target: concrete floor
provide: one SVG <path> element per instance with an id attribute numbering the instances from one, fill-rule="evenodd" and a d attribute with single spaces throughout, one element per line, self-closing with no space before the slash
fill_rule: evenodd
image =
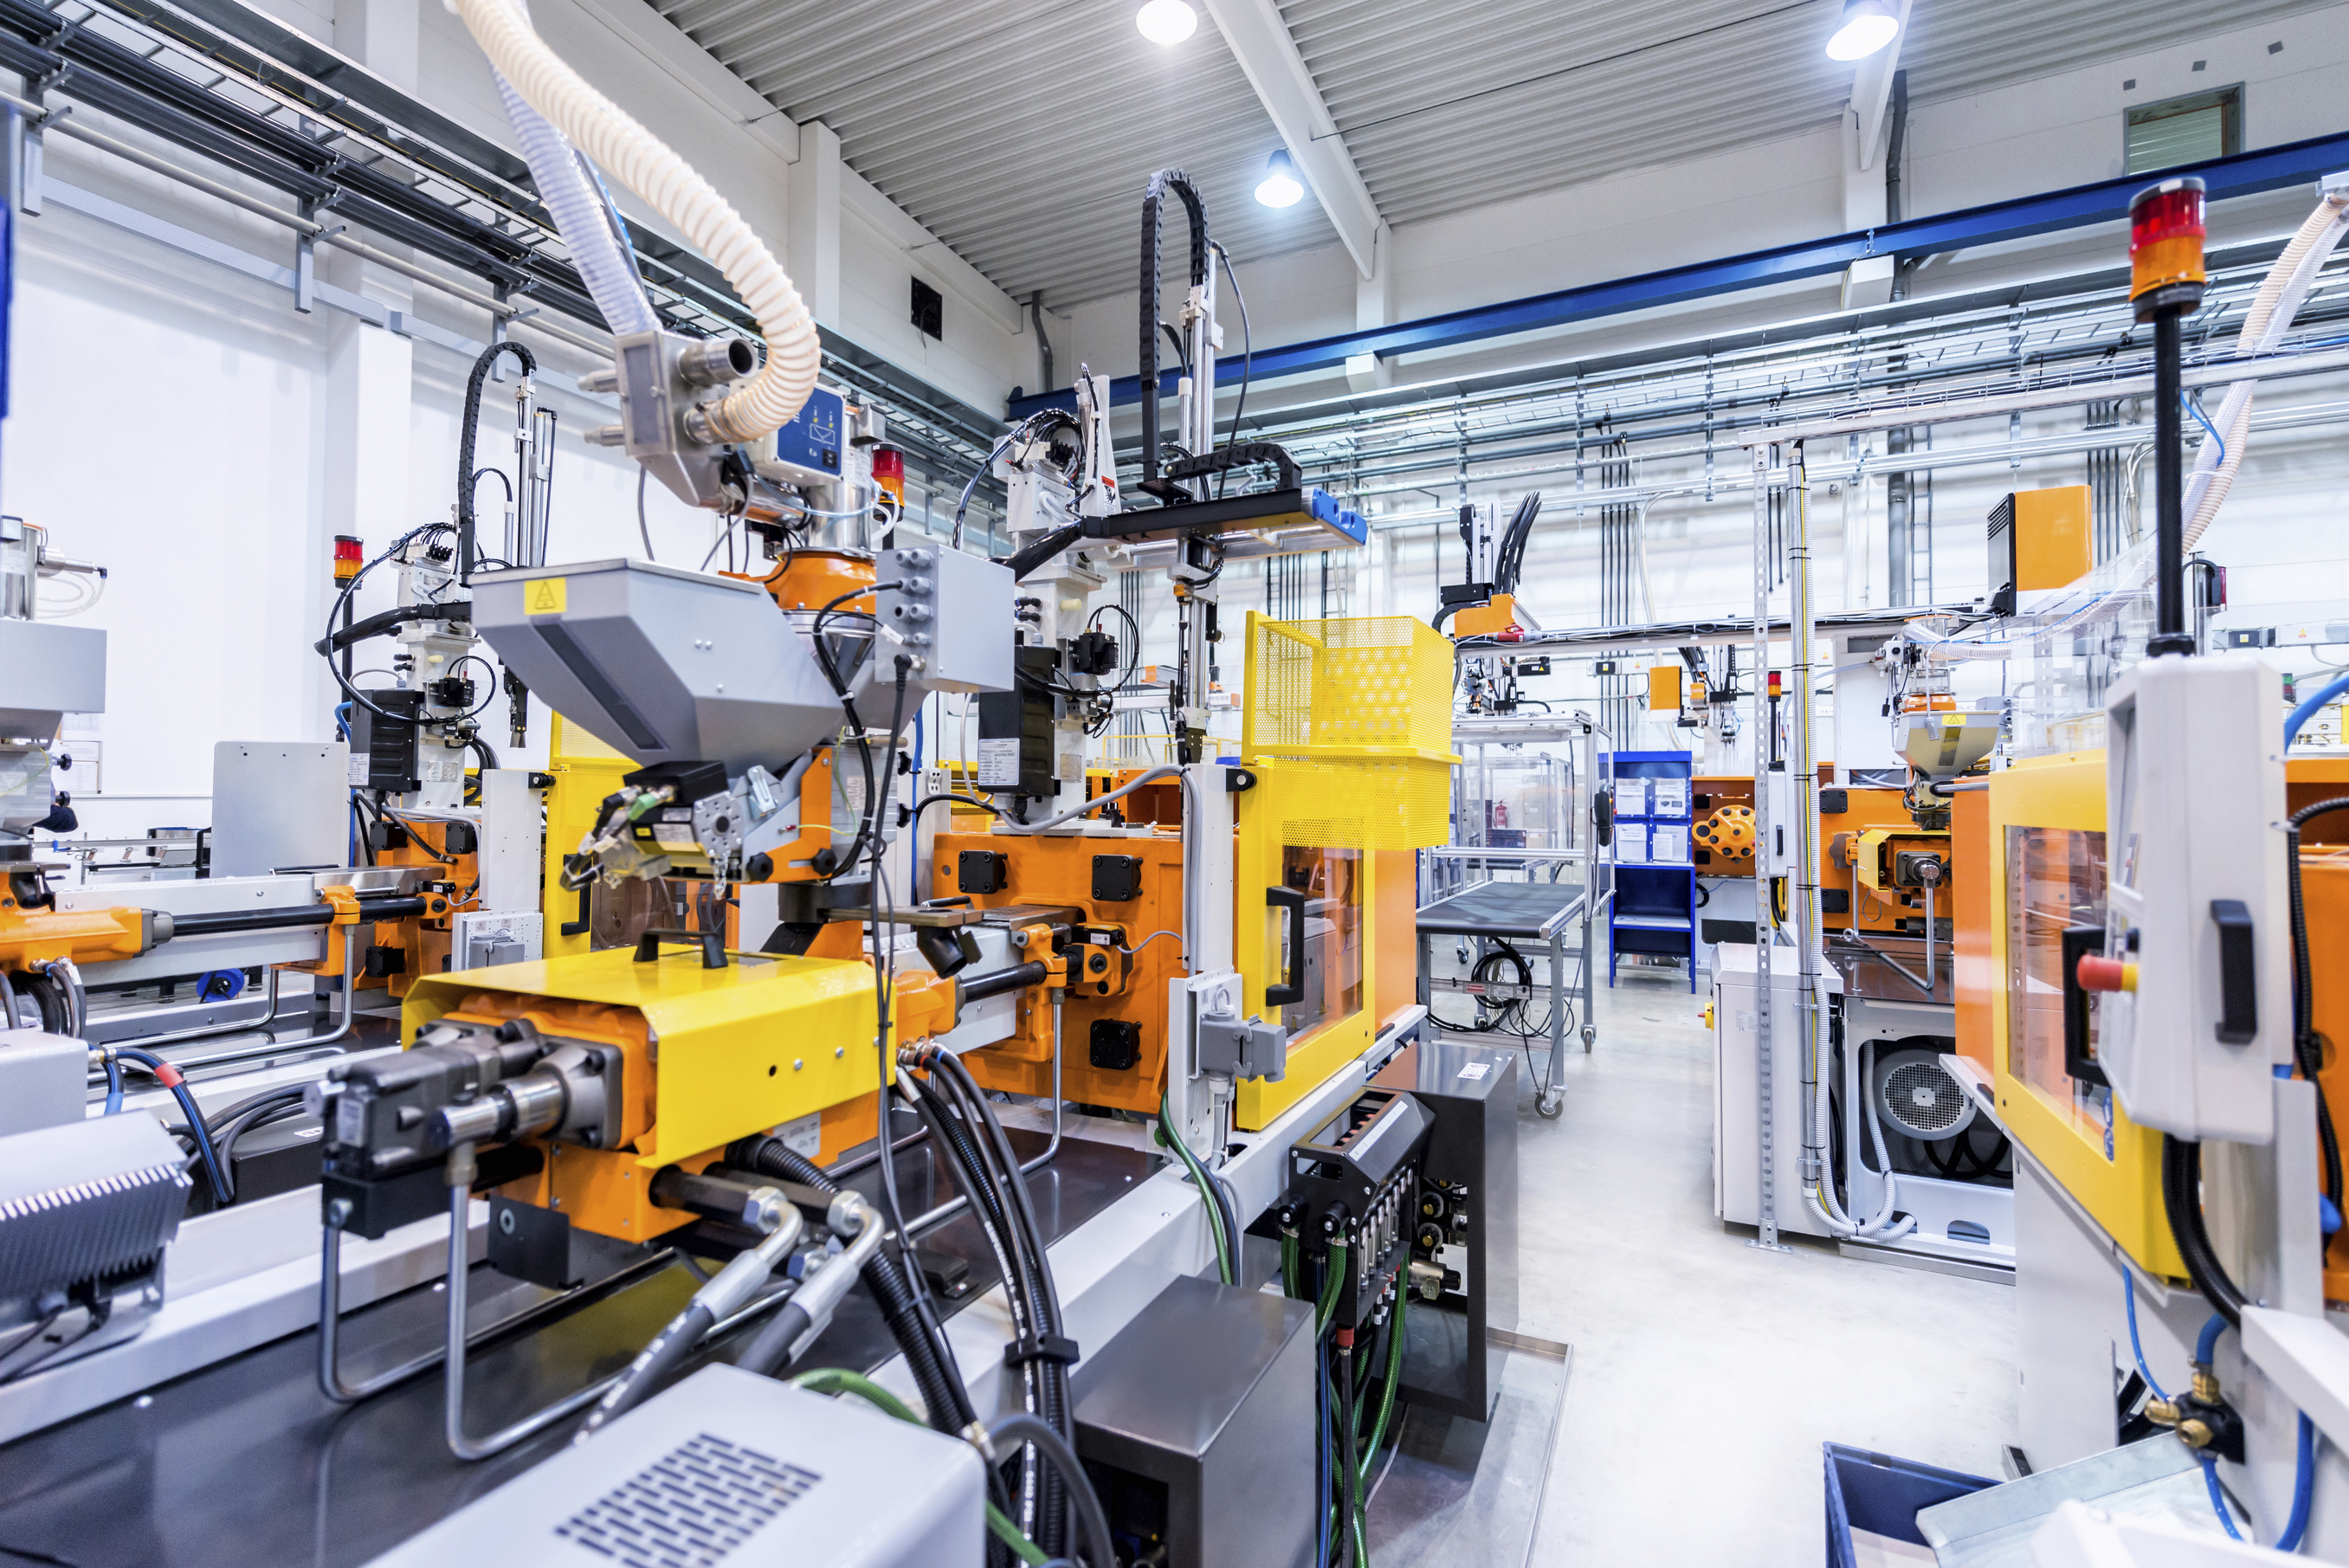
<path id="1" fill-rule="evenodd" d="M 1521 1331 L 1574 1346 L 1564 1413 L 1531 1561 L 1537 1565 L 1670 1562 L 1679 1568 L 1815 1564 L 1824 1562 L 1822 1442 L 1832 1440 L 1993 1478 L 2014 1429 L 2017 1395 L 2013 1287 L 1845 1258 L 1814 1243 L 1765 1253 L 1713 1218 L 1712 1193 L 1712 1047 L 1701 1009 L 1680 974 L 1625 975 L 1615 991 L 1599 990 L 1594 1053 L 1568 1052 L 1566 1109 L 1558 1122 L 1539 1119 L 1527 1095 L 1521 1103 Z"/>

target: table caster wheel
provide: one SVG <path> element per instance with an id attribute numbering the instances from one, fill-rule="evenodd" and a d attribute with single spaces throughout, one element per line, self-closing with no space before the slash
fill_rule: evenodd
<path id="1" fill-rule="evenodd" d="M 1557 1119 L 1562 1115 L 1564 1099 L 1563 1090 L 1554 1090 L 1537 1098 L 1537 1113 L 1546 1119 Z"/>

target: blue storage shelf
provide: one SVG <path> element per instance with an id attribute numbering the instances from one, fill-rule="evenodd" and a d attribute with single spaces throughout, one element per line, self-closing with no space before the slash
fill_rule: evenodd
<path id="1" fill-rule="evenodd" d="M 1601 755 L 1601 772 L 1615 794 L 1619 852 L 1638 846 L 1637 859 L 1618 861 L 1613 872 L 1614 900 L 1609 908 L 1609 986 L 1615 984 L 1618 957 L 1626 953 L 1678 958 L 1686 967 L 1691 993 L 1696 991 L 1695 869 L 1691 859 L 1692 755 L 1676 751 L 1619 751 Z M 1668 857 L 1661 861 L 1650 858 L 1659 849 Z"/>

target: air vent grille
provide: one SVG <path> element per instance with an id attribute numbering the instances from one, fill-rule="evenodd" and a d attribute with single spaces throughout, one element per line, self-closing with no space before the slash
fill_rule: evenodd
<path id="1" fill-rule="evenodd" d="M 557 1527 L 554 1533 L 628 1568 L 704 1568 L 719 1563 L 823 1479 L 820 1475 L 705 1432 L 682 1444 Z"/>

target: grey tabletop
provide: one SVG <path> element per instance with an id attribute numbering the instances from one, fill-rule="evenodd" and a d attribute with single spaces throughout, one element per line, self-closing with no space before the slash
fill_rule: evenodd
<path id="1" fill-rule="evenodd" d="M 1437 934 L 1491 935 L 1547 940 L 1562 923 L 1578 917 L 1585 888 L 1579 881 L 1539 882 L 1492 882 L 1478 884 L 1423 907 L 1417 913 L 1420 931 Z"/>

